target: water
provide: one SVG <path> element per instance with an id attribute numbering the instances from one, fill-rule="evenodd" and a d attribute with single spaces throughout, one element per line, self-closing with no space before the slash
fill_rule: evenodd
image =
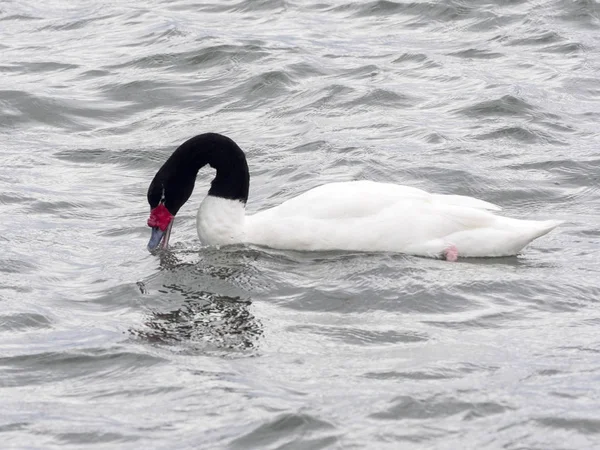
<path id="1" fill-rule="evenodd" d="M 600 6 L 585 0 L 404 2 L 331 0 L 309 1 L 253 0 L 208 2 L 174 1 L 86 2 L 11 0 L 0 3 L 0 215 L 0 437 L 3 448 L 304 449 L 331 448 L 414 449 L 591 449 L 600 447 L 600 311 L 600 188 Z M 206 130 L 228 134 L 247 152 L 251 170 L 250 212 L 261 210 L 325 182 L 359 179 L 401 183 L 439 192 L 473 195 L 502 205 L 507 216 L 566 220 L 565 226 L 533 243 L 520 257 L 450 263 L 392 254 L 302 253 L 243 247 L 220 249 L 202 248 L 195 233 L 195 210 L 213 175 L 207 168 L 200 173 L 193 198 L 179 213 L 169 254 L 153 257 L 144 249 L 149 237 L 145 191 L 156 170 L 179 143 Z"/>

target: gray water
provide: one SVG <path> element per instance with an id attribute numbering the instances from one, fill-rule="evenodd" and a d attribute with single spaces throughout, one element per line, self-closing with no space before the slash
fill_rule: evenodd
<path id="1" fill-rule="evenodd" d="M 600 132 L 600 5 L 588 0 L 508 0 L 448 1 L 252 0 L 208 2 L 154 0 L 89 2 L 5 0 L 0 3 L 0 436 L 1 448 L 204 449 L 600 449 Z M 332 181 L 367 179 L 405 184 L 437 192 L 471 195 L 502 205 L 506 216 L 566 221 L 515 258 L 464 260 L 452 263 L 393 254 L 305 253 L 249 247 L 205 248 L 195 232 L 195 211 L 213 176 L 209 168 L 200 172 L 193 197 L 178 214 L 171 252 L 152 256 L 144 249 L 148 240 L 146 189 L 157 169 L 180 142 L 207 130 L 230 135 L 247 153 L 251 171 L 250 212 L 273 206 L 312 187 Z"/>

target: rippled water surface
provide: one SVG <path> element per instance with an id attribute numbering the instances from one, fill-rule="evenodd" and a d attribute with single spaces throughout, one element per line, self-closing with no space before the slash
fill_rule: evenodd
<path id="1" fill-rule="evenodd" d="M 600 133 L 600 6 L 588 0 L 365 1 L 333 0 L 136 1 L 7 1 L 0 2 L 0 437 L 3 448 L 399 449 L 600 449 Z M 519 257 L 448 262 L 389 254 L 287 252 L 251 247 L 203 248 L 195 232 L 195 210 L 214 175 L 207 168 L 199 174 L 194 196 L 179 213 L 170 253 L 151 256 L 145 248 L 148 239 L 146 189 L 156 170 L 181 141 L 206 130 L 230 135 L 247 153 L 251 171 L 250 212 L 257 211 L 329 181 L 368 179 L 406 184 L 438 192 L 472 195 L 502 205 L 507 216 L 565 220 L 561 228 L 531 244 Z"/>

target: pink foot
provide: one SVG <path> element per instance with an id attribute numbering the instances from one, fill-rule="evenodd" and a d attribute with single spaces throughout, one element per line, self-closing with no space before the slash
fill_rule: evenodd
<path id="1" fill-rule="evenodd" d="M 453 262 L 457 261 L 458 257 L 458 250 L 455 245 L 451 245 L 443 251 L 443 258 L 447 261 Z"/>

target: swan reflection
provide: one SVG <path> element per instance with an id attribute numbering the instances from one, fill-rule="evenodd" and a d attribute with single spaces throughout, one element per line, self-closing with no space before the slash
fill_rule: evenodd
<path id="1" fill-rule="evenodd" d="M 239 261 L 224 258 L 217 262 L 204 259 L 195 264 L 179 261 L 174 254 L 167 252 L 161 256 L 161 271 L 145 283 L 139 282 L 138 286 L 143 294 L 149 296 L 147 304 L 153 303 L 153 297 L 160 303 L 153 306 L 140 329 L 130 331 L 136 336 L 154 343 L 167 344 L 184 343 L 194 345 L 200 344 L 221 349 L 248 349 L 255 348 L 263 332 L 261 323 L 250 311 L 252 303 L 239 281 L 249 276 Z"/>

